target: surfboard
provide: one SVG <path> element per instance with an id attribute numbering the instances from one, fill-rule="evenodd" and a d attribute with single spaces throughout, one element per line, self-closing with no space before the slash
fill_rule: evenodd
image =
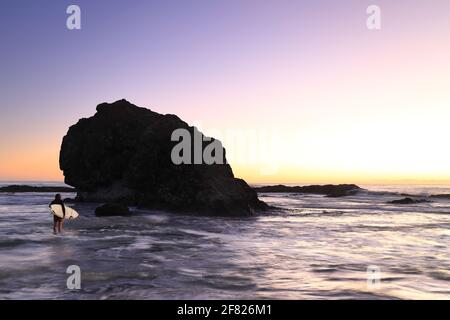
<path id="1" fill-rule="evenodd" d="M 68 220 L 71 219 L 76 219 L 79 215 L 75 210 L 65 205 L 65 215 L 64 219 Z M 54 204 L 50 206 L 52 213 L 56 216 L 60 218 L 63 218 L 63 213 L 62 206 L 58 204 Z"/>

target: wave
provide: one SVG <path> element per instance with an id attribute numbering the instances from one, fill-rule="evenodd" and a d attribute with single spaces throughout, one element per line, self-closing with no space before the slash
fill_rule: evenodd
<path id="1" fill-rule="evenodd" d="M 435 194 L 431 194 L 426 192 L 420 192 L 412 193 L 414 192 L 391 191 L 376 191 L 365 189 L 361 189 L 354 193 L 339 198 L 342 198 L 364 196 L 387 197 L 399 197 L 422 198 L 422 199 L 427 198 L 437 200 L 450 200 L 450 194 L 443 194 L 439 193 Z M 269 195 L 273 196 L 277 196 L 281 198 L 286 196 L 291 197 L 297 197 L 300 195 L 308 196 L 327 197 L 322 194 L 309 193 L 293 192 L 287 192 L 285 193 L 274 193 Z"/>
<path id="2" fill-rule="evenodd" d="M 366 190 L 358 192 L 358 194 L 364 194 L 378 196 L 391 196 L 404 197 L 428 199 L 443 200 L 450 200 L 450 194 L 429 194 L 421 192 L 419 193 L 409 193 L 390 191 L 373 191 Z"/>

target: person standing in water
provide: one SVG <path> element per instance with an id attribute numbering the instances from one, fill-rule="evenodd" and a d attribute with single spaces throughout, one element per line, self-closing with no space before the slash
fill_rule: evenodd
<path id="1" fill-rule="evenodd" d="M 53 231 L 56 236 L 57 233 L 61 233 L 63 224 L 64 218 L 57 217 L 56 215 L 53 215 L 54 222 L 53 225 Z M 53 205 L 61 205 L 62 207 L 63 213 L 63 217 L 65 217 L 65 207 L 60 194 L 56 194 L 55 197 L 55 198 L 49 205 L 50 208 L 52 204 Z"/>

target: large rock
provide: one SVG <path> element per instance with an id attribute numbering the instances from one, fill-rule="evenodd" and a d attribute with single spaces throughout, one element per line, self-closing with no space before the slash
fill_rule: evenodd
<path id="1" fill-rule="evenodd" d="M 78 190 L 77 199 L 81 201 L 100 202 L 113 202 L 158 209 L 180 210 L 186 212 L 238 216 L 249 215 L 258 210 L 266 209 L 267 205 L 258 199 L 255 191 L 250 188 L 244 180 L 235 178 L 229 164 L 187 164 L 175 165 L 171 159 L 171 149 L 179 142 L 171 141 L 172 131 L 181 128 L 187 129 L 192 135 L 194 129 L 174 115 L 162 115 L 144 108 L 140 108 L 123 99 L 112 104 L 104 103 L 97 106 L 97 112 L 93 117 L 79 120 L 77 124 L 71 126 L 62 143 L 60 154 L 60 168 L 64 171 L 65 183 L 74 187 Z M 202 143 L 203 149 L 214 140 Z M 225 160 L 225 149 L 222 156 Z"/>
<path id="2" fill-rule="evenodd" d="M 102 217 L 103 216 L 126 216 L 131 214 L 131 213 L 128 207 L 121 204 L 111 203 L 106 203 L 101 206 L 96 208 L 95 212 L 96 216 Z"/>

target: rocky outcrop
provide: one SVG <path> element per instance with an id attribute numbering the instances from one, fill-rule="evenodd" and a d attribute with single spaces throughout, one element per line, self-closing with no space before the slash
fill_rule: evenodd
<path id="1" fill-rule="evenodd" d="M 431 202 L 425 199 L 415 199 L 408 197 L 405 198 L 397 200 L 390 201 L 387 203 L 392 204 L 401 204 L 399 205 L 407 204 L 411 204 L 424 203 Z"/>
<path id="2" fill-rule="evenodd" d="M 435 195 L 431 195 L 430 198 L 441 199 L 446 199 L 450 200 L 450 194 L 437 194 Z"/>
<path id="3" fill-rule="evenodd" d="M 123 99 L 112 104 L 104 103 L 97 106 L 97 112 L 93 117 L 80 120 L 70 128 L 62 143 L 60 154 L 60 167 L 65 177 L 65 183 L 75 187 L 78 192 L 77 197 L 78 201 L 111 202 L 158 209 L 217 215 L 240 216 L 249 215 L 256 211 L 266 209 L 267 205 L 258 199 L 256 192 L 249 187 L 245 181 L 234 177 L 231 167 L 227 164 L 174 164 L 171 158 L 171 150 L 179 141 L 171 141 L 172 132 L 177 129 L 185 129 L 194 136 L 194 129 L 174 115 L 162 115 L 147 109 L 138 107 Z M 202 151 L 216 140 L 199 142 Z M 222 154 L 225 162 L 225 150 L 221 147 Z"/>
<path id="4" fill-rule="evenodd" d="M 62 193 L 75 192 L 75 189 L 68 187 L 63 187 L 55 186 L 57 187 L 49 186 L 40 186 L 18 185 L 8 185 L 10 186 L 0 187 L 0 192 L 7 193 L 28 193 L 32 192 L 53 193 L 57 193 L 61 192 Z"/>
<path id="5" fill-rule="evenodd" d="M 275 185 L 271 186 L 255 187 L 254 190 L 260 193 L 294 193 L 315 194 L 319 194 L 324 195 L 328 197 L 341 197 L 346 196 L 353 195 L 357 193 L 362 190 L 360 187 L 354 184 L 342 184 L 340 185 L 321 185 L 299 186 L 295 186 Z"/>
<path id="6" fill-rule="evenodd" d="M 131 214 L 131 213 L 128 207 L 121 204 L 111 203 L 107 203 L 95 209 L 95 215 L 100 217 L 105 216 L 126 216 Z"/>

